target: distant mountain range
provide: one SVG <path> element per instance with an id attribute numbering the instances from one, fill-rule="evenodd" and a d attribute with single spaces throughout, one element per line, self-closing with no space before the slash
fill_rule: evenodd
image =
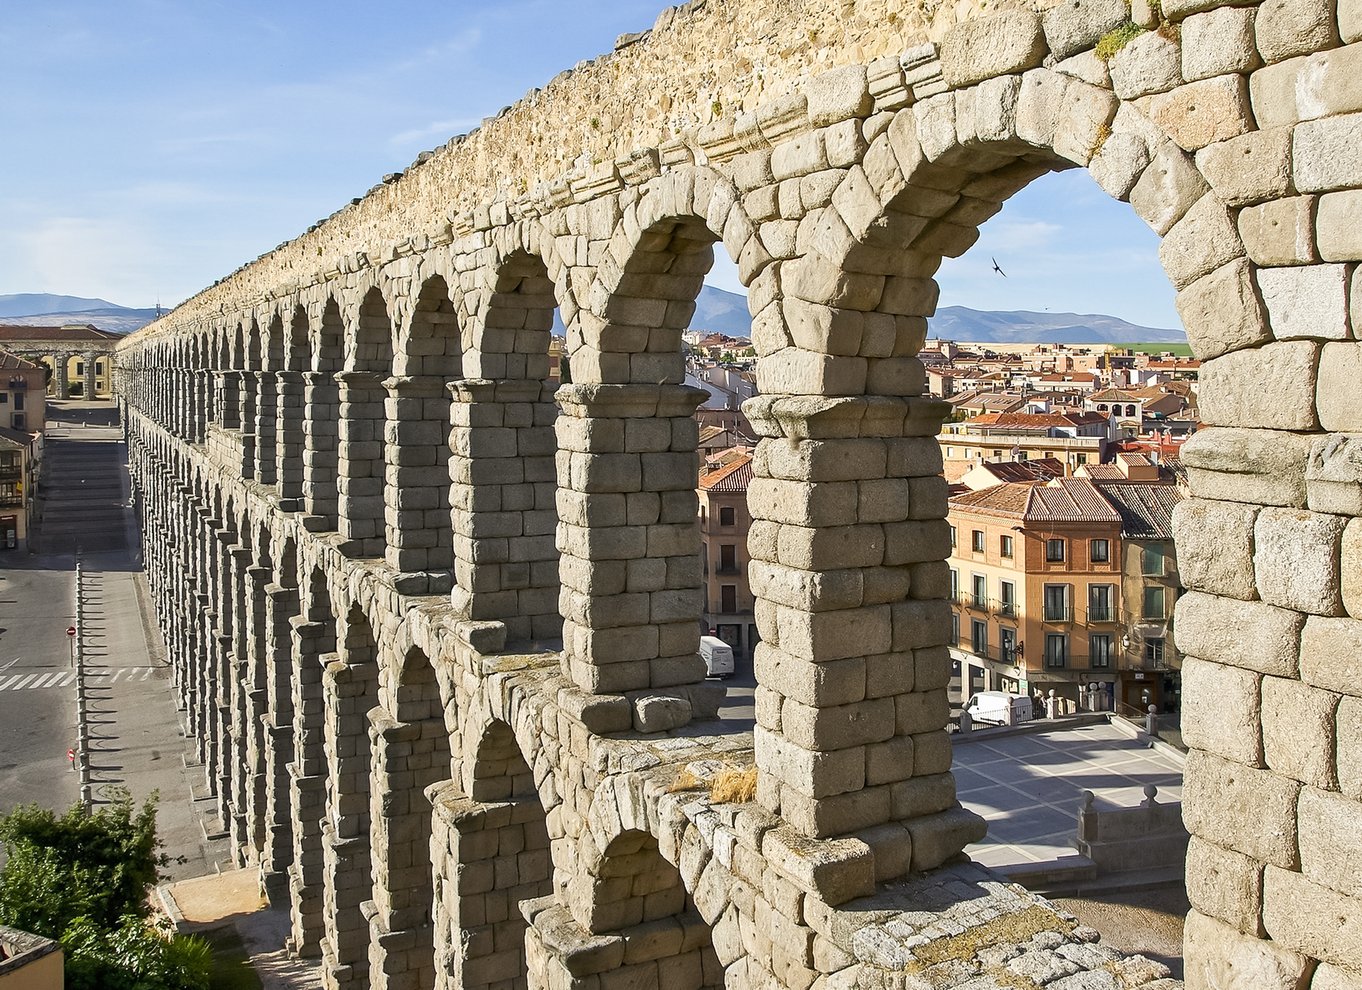
<path id="1" fill-rule="evenodd" d="M 972 342 L 1007 344 L 1032 343 L 1104 344 L 1113 343 L 1186 343 L 1183 330 L 1145 327 L 1111 316 L 1092 314 L 980 311 L 958 306 L 945 306 L 929 322 L 930 337 Z M 0 320 L 20 325 L 52 325 L 66 323 L 90 323 L 105 331 L 127 334 L 153 321 L 158 313 L 154 308 L 136 309 L 119 306 L 105 300 L 46 294 L 0 294 Z M 745 296 L 705 284 L 698 297 L 691 327 L 736 337 L 750 337 L 750 322 Z M 555 312 L 555 333 L 562 334 L 564 329 Z"/>
<path id="2" fill-rule="evenodd" d="M 1008 344 L 1027 343 L 1106 344 L 1111 343 L 1186 343 L 1184 330 L 1145 327 L 1111 316 L 1091 314 L 980 311 L 958 306 L 945 306 L 928 321 L 930 337 L 972 342 Z M 690 326 L 733 336 L 750 336 L 750 318 L 744 296 L 705 284 L 696 302 L 696 312 Z"/>
<path id="3" fill-rule="evenodd" d="M 72 324 L 91 324 L 104 331 L 121 334 L 131 333 L 156 319 L 158 311 L 154 308 L 139 309 L 120 306 L 103 299 L 40 293 L 0 294 L 0 320 L 12 325 L 45 326 Z"/>
<path id="4" fill-rule="evenodd" d="M 1187 343 L 1184 330 L 1144 327 L 1113 316 L 1056 312 L 1039 313 L 1024 311 L 1000 312 L 980 311 L 958 306 L 945 306 L 928 322 L 930 337 L 960 341 L 1007 344 L 1020 343 L 1108 344 L 1125 343 Z"/>

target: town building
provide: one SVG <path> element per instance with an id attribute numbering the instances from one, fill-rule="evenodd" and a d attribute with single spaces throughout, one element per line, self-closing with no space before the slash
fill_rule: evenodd
<path id="1" fill-rule="evenodd" d="M 61 399 L 76 397 L 108 398 L 111 394 L 110 387 L 113 351 L 121 336 L 86 324 L 54 326 L 0 325 L 0 346 L 25 359 L 42 364 L 51 369 L 48 392 L 51 397 Z"/>
<path id="2" fill-rule="evenodd" d="M 1172 642 L 1172 614 L 1178 591 L 1176 561 L 1172 551 L 1171 514 L 1182 495 L 1171 474 L 1141 455 L 1120 455 L 1116 463 L 1082 467 L 1078 476 L 1046 482 L 1014 481 L 951 496 L 952 657 L 960 666 L 964 691 L 995 689 L 1031 694 L 1053 690 L 1074 707 L 1095 683 L 1111 703 L 1142 711 L 1151 703 L 1172 711 L 1177 706 L 1179 659 Z"/>
<path id="3" fill-rule="evenodd" d="M 1172 512 L 1185 495 L 1174 474 L 1142 454 L 1117 454 L 1114 463 L 1090 468 L 1096 488 L 1122 517 L 1121 540 L 1121 597 L 1122 633 L 1117 696 L 1127 708 L 1145 711 L 1151 703 L 1163 711 L 1177 711 L 1180 692 L 1181 655 L 1176 650 L 1173 633 L 1173 610 L 1180 588 L 1172 528 Z"/>
<path id="4" fill-rule="evenodd" d="M 45 428 L 48 369 L 41 364 L 20 357 L 6 350 L 0 350 L 0 427 L 22 432 L 40 432 Z"/>
<path id="5" fill-rule="evenodd" d="M 709 632 L 732 646 L 737 664 L 749 663 L 759 638 L 755 621 L 753 597 L 749 582 L 749 556 L 747 542 L 751 519 L 747 503 L 747 490 L 753 476 L 751 452 L 744 448 L 735 448 L 707 461 L 698 485 L 699 511 L 704 578 L 704 622 Z"/>
<path id="6" fill-rule="evenodd" d="M 30 545 L 30 529 L 35 517 L 34 500 L 36 496 L 42 446 L 42 432 L 46 420 L 45 394 L 48 371 L 43 365 L 17 357 L 8 351 L 0 350 L 0 553 L 24 549 Z"/>
<path id="7" fill-rule="evenodd" d="M 962 422 L 945 424 L 938 438 L 944 462 L 944 474 L 948 482 L 954 482 L 978 464 L 986 460 L 1056 458 L 1071 470 L 1083 464 L 1101 462 L 1106 458 L 1108 445 L 1115 437 L 1113 422 L 1107 415 L 1094 412 L 1034 412 L 985 413 Z"/>

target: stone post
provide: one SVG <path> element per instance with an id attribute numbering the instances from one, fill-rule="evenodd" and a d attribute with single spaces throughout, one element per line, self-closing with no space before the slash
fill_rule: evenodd
<path id="1" fill-rule="evenodd" d="M 293 754 L 294 715 L 293 710 L 293 662 L 292 621 L 299 609 L 298 589 L 272 584 L 265 587 L 266 682 L 266 704 L 262 719 L 265 749 L 265 833 L 261 861 L 261 883 L 263 891 L 276 906 L 287 892 L 288 870 L 292 860 L 294 817 L 288 767 Z"/>
<path id="2" fill-rule="evenodd" d="M 487 990 L 526 975 L 526 922 L 521 908 L 527 901 L 544 898 L 552 902 L 552 861 L 544 811 L 534 796 L 489 802 L 467 798 L 456 782 L 446 781 L 425 789 L 433 810 L 431 847 L 434 875 L 440 879 L 434 906 L 436 986 L 442 990 Z M 513 870 L 505 867 L 498 878 L 498 854 L 501 849 L 518 849 Z"/>
<path id="3" fill-rule="evenodd" d="M 257 400 L 255 426 L 255 478 L 261 485 L 275 485 L 277 480 L 276 420 L 277 410 L 277 373 L 273 371 L 257 371 L 254 376 Z"/>
<path id="4" fill-rule="evenodd" d="M 449 499 L 450 476 L 448 463 L 449 401 L 444 380 L 436 376 L 390 377 L 382 383 L 386 390 L 384 430 L 385 484 L 385 560 L 394 571 L 397 591 L 414 595 L 449 594 L 452 584 L 452 557 Z"/>
<path id="5" fill-rule="evenodd" d="M 322 829 L 326 814 L 327 770 L 324 747 L 325 702 L 323 686 L 323 669 L 339 660 L 338 654 L 322 652 L 322 644 L 335 636 L 323 623 L 304 621 L 299 617 L 291 620 L 294 655 L 297 659 L 293 688 L 292 704 L 294 723 L 292 760 L 288 768 L 294 821 L 292 858 L 288 869 L 291 912 L 291 950 L 294 955 L 309 958 L 319 956 L 324 924 Z"/>
<path id="6" fill-rule="evenodd" d="M 370 741 L 367 731 L 367 713 L 376 701 L 374 664 L 352 665 L 340 659 L 327 665 L 323 675 L 327 725 L 325 762 L 328 769 L 328 817 L 323 826 L 324 900 L 325 935 L 321 946 L 324 983 L 335 990 L 364 987 L 367 983 L 369 924 L 360 907 L 372 896 L 369 820 Z"/>
<path id="7" fill-rule="evenodd" d="M 70 354 L 54 354 L 54 369 L 55 397 L 59 399 L 69 399 L 68 365 Z"/>
<path id="8" fill-rule="evenodd" d="M 303 373 L 296 371 L 281 371 L 276 374 L 277 382 L 276 407 L 278 413 L 276 443 L 276 479 L 279 491 L 280 511 L 298 511 L 303 506 L 305 441 L 304 432 L 305 389 Z"/>
<path id="9" fill-rule="evenodd" d="M 245 776 L 246 858 L 248 862 L 261 862 L 269 821 L 267 810 L 269 779 L 267 749 L 269 744 L 268 723 L 269 716 L 268 667 L 270 659 L 269 589 L 272 575 L 270 568 L 257 565 L 246 568 L 246 661 L 244 691 L 244 719 L 245 759 L 237 774 Z"/>
<path id="10" fill-rule="evenodd" d="M 596 694 L 651 692 L 703 682 L 706 667 L 697 654 L 703 599 L 697 516 L 697 426 L 692 414 L 707 393 L 682 385 L 591 385 L 562 386 L 555 395 L 563 413 L 556 422 L 561 591 L 565 674 L 583 691 Z M 672 691 L 666 704 L 646 704 L 641 695 L 634 698 L 633 725 L 642 732 L 670 729 L 689 721 L 695 699 L 686 691 Z"/>
<path id="11" fill-rule="evenodd" d="M 217 407 L 217 399 L 213 372 L 200 368 L 195 374 L 197 392 L 195 441 L 202 443 L 206 437 L 208 425 L 214 421 Z"/>
<path id="12" fill-rule="evenodd" d="M 239 418 L 241 436 L 240 469 L 243 479 L 255 479 L 255 460 L 258 399 L 259 378 L 257 372 L 244 371 L 240 373 Z"/>
<path id="13" fill-rule="evenodd" d="M 335 374 L 339 389 L 340 432 L 337 453 L 339 531 L 346 541 L 343 549 L 351 557 L 372 557 L 382 555 L 384 548 L 384 493 L 385 461 L 383 449 L 384 419 L 384 392 L 379 373 L 348 371 Z"/>
<path id="14" fill-rule="evenodd" d="M 448 751 L 437 754 L 437 744 L 446 731 L 443 720 L 435 719 L 405 723 L 397 721 L 379 707 L 369 712 L 375 790 L 371 802 L 371 848 L 373 859 L 373 910 L 370 916 L 369 967 L 372 990 L 411 986 L 430 987 L 435 983 L 434 941 L 432 923 L 433 885 L 430 867 L 430 807 L 423 793 L 426 786 L 449 771 Z"/>
<path id="15" fill-rule="evenodd" d="M 479 380 L 451 383 L 450 444 L 453 454 L 450 465 L 455 583 L 452 598 L 460 613 L 474 620 L 498 620 L 506 624 L 508 641 L 556 639 L 562 634 L 562 620 L 558 613 L 559 578 L 555 531 L 557 525 L 554 422 L 557 414 L 548 384 L 525 380 Z"/>
<path id="16" fill-rule="evenodd" d="M 240 389 L 242 372 L 235 370 L 214 371 L 214 382 L 215 404 L 221 416 L 220 425 L 225 429 L 240 430 Z"/>
<path id="17" fill-rule="evenodd" d="M 750 574 L 763 641 L 756 650 L 758 799 L 806 836 L 820 838 L 859 832 L 876 856 L 876 878 L 935 867 L 984 834 L 983 821 L 958 807 L 952 778 L 946 690 L 949 678 L 946 493 L 935 435 L 946 405 L 931 398 L 868 397 L 844 398 L 763 396 L 743 407 L 761 438 L 755 453 L 749 503 L 754 520 L 749 539 L 752 561 Z"/>
<path id="18" fill-rule="evenodd" d="M 305 512 L 319 521 L 316 525 L 321 529 L 335 529 L 337 525 L 337 488 L 339 421 L 339 390 L 334 374 L 322 372 L 304 372 L 303 376 L 305 409 L 303 428 L 303 492 Z"/>

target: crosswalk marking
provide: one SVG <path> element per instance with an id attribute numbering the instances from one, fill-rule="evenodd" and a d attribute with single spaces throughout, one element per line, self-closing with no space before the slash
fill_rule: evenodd
<path id="1" fill-rule="evenodd" d="M 9 691 L 71 687 L 75 681 L 75 671 L 63 670 L 0 676 L 0 692 Z M 149 680 L 155 675 L 155 667 L 124 667 L 113 670 L 87 670 L 86 677 L 88 686 L 107 686 L 121 679 L 125 682 Z"/>

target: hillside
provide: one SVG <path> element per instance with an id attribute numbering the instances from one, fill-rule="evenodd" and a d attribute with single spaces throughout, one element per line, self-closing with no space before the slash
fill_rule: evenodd
<path id="1" fill-rule="evenodd" d="M 102 299 L 40 293 L 0 294 L 0 321 L 13 325 L 44 326 L 71 324 L 91 324 L 104 331 L 121 334 L 131 333 L 153 321 L 158 316 L 155 308 L 132 308 L 120 306 Z"/>
<path id="2" fill-rule="evenodd" d="M 1185 343 L 1186 337 L 1183 330 L 1145 327 L 1112 316 L 1093 314 L 980 311 L 958 306 L 945 306 L 929 322 L 930 337 L 984 343 L 1070 343 L 1113 344 L 1130 342 Z M 750 320 L 744 296 L 706 285 L 699 296 L 691 326 L 735 336 L 750 336 Z"/>

